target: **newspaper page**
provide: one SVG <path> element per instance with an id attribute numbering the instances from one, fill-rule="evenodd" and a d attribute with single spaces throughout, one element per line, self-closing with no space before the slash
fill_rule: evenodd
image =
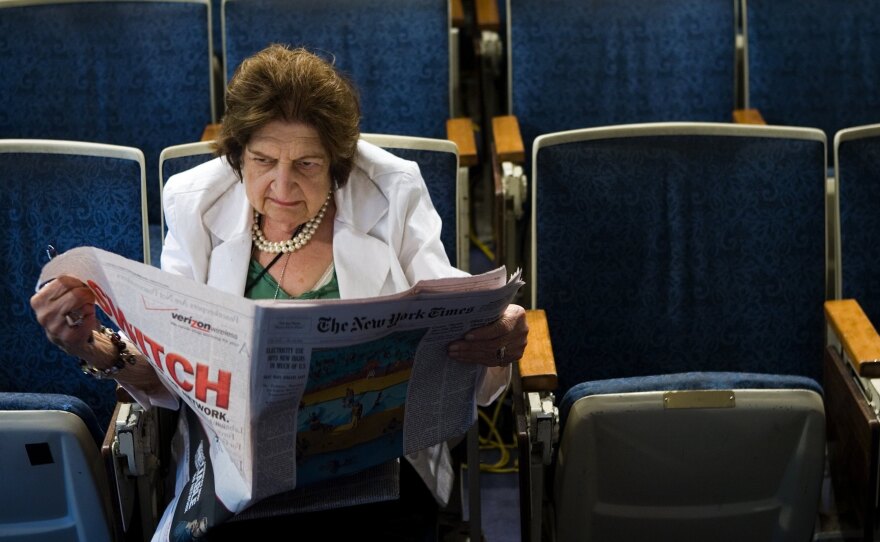
<path id="1" fill-rule="evenodd" d="M 153 364 L 162 381 L 190 407 L 180 418 L 179 469 L 174 502 L 170 504 L 154 540 L 183 540 L 235 515 L 256 501 L 300 487 L 333 483 L 355 473 L 384 469 L 395 458 L 464 434 L 476 418 L 475 389 L 485 367 L 452 361 L 445 355 L 447 344 L 471 329 L 497 320 L 522 284 L 518 271 L 508 278 L 503 267 L 479 276 L 422 281 L 406 291 L 389 296 L 357 300 L 253 301 L 92 247 L 77 247 L 45 265 L 40 284 L 62 273 L 81 277 L 95 293 L 98 305 Z"/>

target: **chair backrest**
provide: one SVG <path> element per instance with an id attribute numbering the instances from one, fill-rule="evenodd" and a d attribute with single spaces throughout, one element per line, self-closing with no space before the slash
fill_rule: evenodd
<path id="1" fill-rule="evenodd" d="M 160 151 L 174 142 L 198 140 L 212 116 L 211 46 L 209 39 L 209 0 L 85 0 L 81 1 L 25 0 L 0 3 L 0 71 L 5 74 L 0 80 L 0 138 L 30 138 L 90 141 L 141 148 L 147 158 L 150 222 L 159 223 L 158 175 L 155 169 Z"/>
<path id="2" fill-rule="evenodd" d="M 746 107 L 758 109 L 767 123 L 815 127 L 824 131 L 830 143 L 836 132 L 843 128 L 880 122 L 880 95 L 875 91 L 880 85 L 880 13 L 875 2 L 868 0 L 851 0 L 844 2 L 829 0 L 742 0 L 745 17 L 744 30 L 745 39 Z"/>
<path id="3" fill-rule="evenodd" d="M 29 302 L 42 266 L 47 262 L 46 246 L 51 244 L 60 252 L 82 245 L 96 246 L 135 260 L 148 261 L 149 248 L 147 240 L 144 157 L 139 149 L 90 143 L 38 140 L 0 140 L 0 174 L 3 196 L 0 200 L 0 231 L 4 232 L 0 248 L 6 256 L 0 263 L 0 298 L 4 299 L 9 324 L 0 330 L 0 391 L 66 394 L 80 398 L 94 410 L 101 427 L 106 428 L 115 404 L 115 384 L 111 381 L 98 381 L 79 372 L 74 359 L 49 342 L 35 318 Z"/>
<path id="4" fill-rule="evenodd" d="M 329 0 L 318 2 L 308 0 L 223 0 L 224 63 L 227 82 L 243 59 L 272 43 L 301 46 L 335 61 L 335 65 L 351 77 L 360 92 L 362 115 L 362 130 L 366 132 L 407 135 L 434 138 L 445 138 L 445 122 L 452 108 L 455 67 L 448 1 L 443 0 Z"/>
<path id="5" fill-rule="evenodd" d="M 529 280 L 534 284 L 532 305 L 547 311 L 562 395 L 573 383 L 609 378 L 700 371 L 737 371 L 799 375 L 819 380 L 824 327 L 820 306 L 832 290 L 825 275 L 825 137 L 819 130 L 809 129 L 705 123 L 660 123 L 579 130 L 547 135 L 537 138 L 533 157 L 532 216 L 533 260 Z"/>
<path id="6" fill-rule="evenodd" d="M 838 209 L 836 222 L 829 227 L 838 234 L 837 253 L 835 257 L 835 267 L 838 271 L 838 297 L 856 299 L 871 321 L 875 323 L 880 322 L 880 277 L 875 266 L 880 259 L 880 245 L 877 241 L 880 223 L 876 205 L 880 200 L 880 124 L 845 129 L 838 132 L 834 139 L 836 189 L 834 206 Z"/>
<path id="7" fill-rule="evenodd" d="M 700 123 L 659 123 L 578 130 L 537 137 L 534 148 L 532 232 L 536 257 L 532 267 L 533 305 L 546 310 L 559 377 L 561 433 L 553 486 L 554 519 L 559 541 L 592 539 L 601 540 L 809 540 L 815 525 L 824 464 L 825 420 L 820 385 L 824 324 L 819 308 L 831 289 L 825 275 L 825 136 L 815 129 Z"/>
<path id="8" fill-rule="evenodd" d="M 469 217 L 467 177 L 460 174 L 458 148 L 452 141 L 446 140 L 379 134 L 362 134 L 363 139 L 385 149 L 399 157 L 416 162 L 428 188 L 432 203 L 440 216 L 443 224 L 441 238 L 451 263 L 460 269 L 468 270 L 468 247 Z"/>
<path id="9" fill-rule="evenodd" d="M 731 120 L 734 106 L 735 17 L 733 0 L 643 0 L 620 2 L 605 0 L 559 0 L 552 2 L 536 2 L 528 0 L 507 0 L 508 88 L 508 109 L 518 119 L 527 155 L 534 139 L 540 134 L 587 127 L 659 121 L 693 121 L 726 122 Z"/>

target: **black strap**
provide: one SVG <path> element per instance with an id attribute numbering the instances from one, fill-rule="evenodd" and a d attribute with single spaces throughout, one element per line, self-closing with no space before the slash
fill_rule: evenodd
<path id="1" fill-rule="evenodd" d="M 244 293 L 247 294 L 259 281 L 280 258 L 285 252 L 279 252 L 263 270 L 259 273 L 260 274 L 247 284 Z M 294 239 L 302 230 L 305 224 L 300 224 L 295 230 L 291 236 L 291 239 Z"/>
<path id="2" fill-rule="evenodd" d="M 279 252 L 265 268 L 251 281 L 247 284 L 244 292 L 247 294 L 260 280 L 268 271 L 280 258 L 284 254 L 283 252 Z"/>

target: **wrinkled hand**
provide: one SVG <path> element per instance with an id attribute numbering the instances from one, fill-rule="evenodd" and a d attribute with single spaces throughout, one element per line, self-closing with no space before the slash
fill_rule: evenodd
<path id="1" fill-rule="evenodd" d="M 68 275 L 61 275 L 46 284 L 30 298 L 31 306 L 35 313 L 37 320 L 44 329 L 49 340 L 70 354 L 76 356 L 85 349 L 97 325 L 94 294 L 81 280 Z"/>
<path id="2" fill-rule="evenodd" d="M 470 363 L 477 363 L 492 367 L 499 366 L 507 366 L 522 357 L 527 342 L 528 328 L 526 321 L 525 311 L 522 306 L 510 304 L 500 318 L 491 324 L 472 330 L 466 334 L 463 340 L 458 340 L 449 344 L 448 355 L 458 361 Z"/>

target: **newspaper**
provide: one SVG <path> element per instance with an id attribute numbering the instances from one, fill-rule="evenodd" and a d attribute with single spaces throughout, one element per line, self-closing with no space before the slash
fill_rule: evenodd
<path id="1" fill-rule="evenodd" d="M 471 329 L 497 320 L 523 283 L 518 270 L 509 279 L 503 267 L 481 275 L 423 281 L 398 294 L 367 299 L 290 301 L 249 300 L 93 247 L 78 247 L 52 260 L 43 268 L 40 284 L 62 273 L 83 278 L 96 295 L 98 305 L 153 364 L 160 379 L 190 407 L 181 419 L 183 468 L 178 470 L 177 493 L 160 525 L 160 540 L 181 540 L 228 518 L 260 500 L 304 486 L 326 484 L 349 475 L 383 468 L 396 458 L 463 435 L 477 418 L 475 391 L 485 366 L 455 362 L 446 356 L 447 345 Z"/>

